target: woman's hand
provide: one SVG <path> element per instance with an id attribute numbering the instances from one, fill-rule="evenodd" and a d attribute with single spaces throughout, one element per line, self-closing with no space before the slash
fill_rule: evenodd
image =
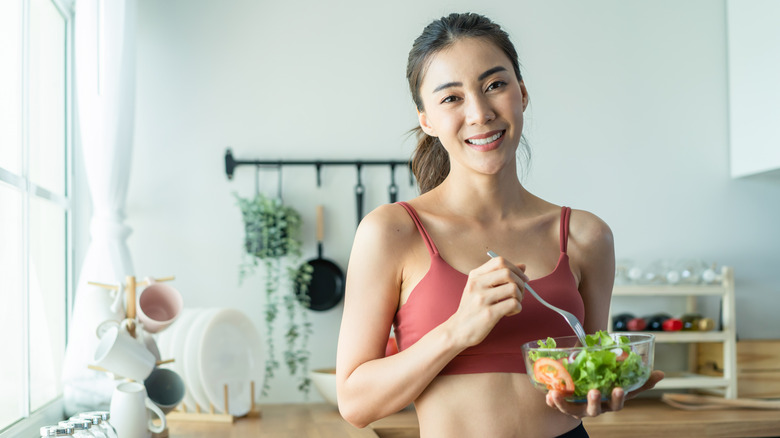
<path id="1" fill-rule="evenodd" d="M 601 402 L 601 395 L 599 391 L 595 389 L 589 391 L 587 395 L 587 403 L 573 403 L 565 401 L 566 395 L 559 391 L 549 391 L 546 395 L 546 401 L 548 405 L 576 418 L 591 417 L 597 416 L 605 412 L 618 411 L 622 409 L 625 401 L 635 397 L 639 393 L 653 388 L 664 376 L 663 371 L 655 370 L 651 374 L 648 380 L 643 386 L 632 392 L 625 394 L 622 388 L 617 388 L 613 389 L 611 401 Z"/>
<path id="2" fill-rule="evenodd" d="M 524 273 L 525 265 L 513 265 L 501 257 L 495 257 L 470 272 L 457 311 L 448 321 L 451 325 L 456 339 L 466 348 L 480 343 L 487 335 L 501 318 L 519 313 L 522 308 L 521 304 L 524 288 L 528 278 Z"/>

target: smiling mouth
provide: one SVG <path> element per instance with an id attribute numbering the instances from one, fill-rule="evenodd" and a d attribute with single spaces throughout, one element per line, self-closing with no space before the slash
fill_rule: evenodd
<path id="1" fill-rule="evenodd" d="M 465 141 L 470 144 L 480 146 L 489 144 L 497 140 L 503 136 L 505 132 L 503 130 L 489 137 L 477 139 L 466 139 Z"/>

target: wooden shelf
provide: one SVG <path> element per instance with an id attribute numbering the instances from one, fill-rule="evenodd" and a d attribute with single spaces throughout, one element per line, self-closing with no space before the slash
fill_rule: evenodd
<path id="1" fill-rule="evenodd" d="M 613 289 L 613 296 L 678 296 L 682 297 L 691 296 L 723 296 L 729 292 L 721 285 L 616 285 Z"/>
<path id="2" fill-rule="evenodd" d="M 725 388 L 729 386 L 729 380 L 724 377 L 707 376 L 693 373 L 669 373 L 663 380 L 656 385 L 656 389 L 685 389 L 708 388 Z"/>
<path id="3" fill-rule="evenodd" d="M 723 331 L 702 332 L 690 331 L 691 332 L 682 331 L 678 332 L 652 332 L 656 338 L 656 342 L 669 343 L 684 343 L 707 342 L 724 342 L 729 339 L 730 333 Z"/>
<path id="4" fill-rule="evenodd" d="M 667 377 L 656 385 L 656 389 L 693 389 L 711 392 L 718 392 L 727 398 L 737 398 L 736 357 L 736 336 L 733 271 L 729 266 L 721 269 L 720 283 L 709 285 L 616 285 L 613 290 L 613 299 L 629 299 L 633 297 L 646 297 L 659 296 L 684 299 L 686 303 L 686 312 L 697 312 L 696 297 L 714 296 L 721 298 L 720 324 L 722 329 L 718 331 L 703 332 L 695 331 L 661 332 L 652 332 L 656 337 L 656 343 L 688 343 L 688 366 L 690 373 L 683 373 L 676 375 L 667 372 Z M 694 374 L 697 365 L 696 350 L 696 343 L 723 343 L 723 377 L 717 377 Z M 610 328 L 612 319 L 612 309 L 610 309 Z"/>

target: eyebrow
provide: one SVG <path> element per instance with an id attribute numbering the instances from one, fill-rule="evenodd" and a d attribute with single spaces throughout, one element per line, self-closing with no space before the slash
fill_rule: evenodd
<path id="1" fill-rule="evenodd" d="M 486 71 L 479 75 L 478 80 L 480 81 L 497 72 L 506 71 L 506 68 L 502 66 L 496 66 Z M 444 89 L 456 86 L 461 86 L 464 84 L 461 82 L 449 82 L 440 85 L 436 87 L 433 91 L 435 93 Z"/>

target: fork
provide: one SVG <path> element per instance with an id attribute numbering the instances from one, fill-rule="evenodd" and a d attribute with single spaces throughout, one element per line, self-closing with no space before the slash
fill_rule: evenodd
<path id="1" fill-rule="evenodd" d="M 585 339 L 586 333 L 582 325 L 575 315 L 569 312 L 552 305 L 547 302 L 538 295 L 528 283 L 526 283 L 524 289 L 528 291 L 542 304 L 548 308 L 560 314 L 567 322 L 570 325 L 577 336 L 582 346 L 587 346 Z M 494 251 L 488 251 L 487 254 L 492 258 L 499 257 Z"/>

